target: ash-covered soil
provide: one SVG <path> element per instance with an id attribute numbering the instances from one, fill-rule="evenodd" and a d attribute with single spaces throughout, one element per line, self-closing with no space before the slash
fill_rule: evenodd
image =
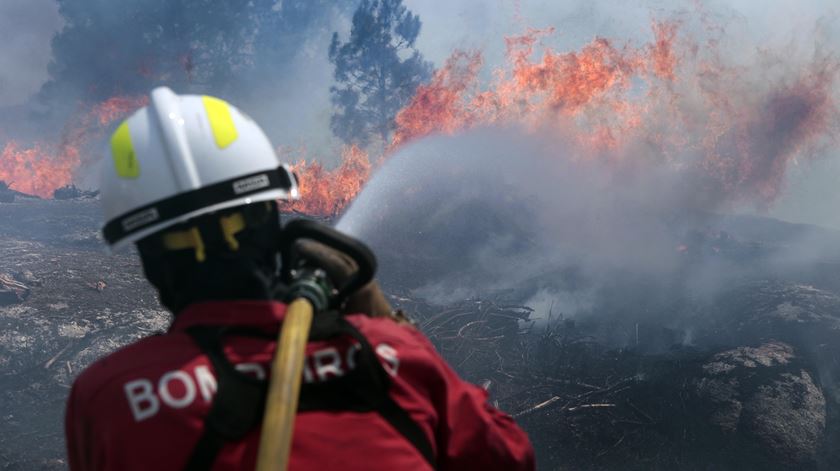
<path id="1" fill-rule="evenodd" d="M 0 306 L 0 429 L 0 470 L 66 469 L 63 433 L 64 402 L 73 378 L 83 369 L 98 358 L 138 338 L 166 328 L 170 316 L 156 305 L 155 293 L 145 281 L 135 255 L 127 252 L 111 256 L 105 253 L 98 232 L 99 206 L 93 201 L 52 201 L 19 199 L 16 203 L 0 204 L 0 274 L 8 274 L 27 288 L 23 301 Z"/>
<path id="2" fill-rule="evenodd" d="M 382 281 L 395 303 L 411 313 L 443 354 L 464 377 L 487 388 L 493 402 L 516 417 L 534 441 L 541 470 L 685 469 L 690 470 L 795 469 L 840 470 L 840 265 L 828 258 L 779 271 L 775 261 L 801 227 L 758 218 L 722 218 L 717 227 L 688 239 L 687 267 L 694 256 L 735 266 L 752 267 L 733 277 L 724 290 L 703 296 L 630 275 L 617 276 L 587 313 L 569 316 L 560 308 L 522 306 L 497 292 L 436 307 L 393 279 Z M 0 470 L 66 469 L 63 436 L 63 404 L 74 376 L 97 358 L 140 337 L 166 329 L 170 318 L 159 306 L 134 253 L 105 254 L 98 232 L 98 206 L 96 201 L 17 200 L 0 208 Z M 816 244 L 840 247 L 840 235 L 824 230 Z"/>
<path id="3" fill-rule="evenodd" d="M 563 319 L 531 325 L 516 320 L 535 314 L 526 308 L 488 301 L 462 303 L 444 310 L 408 300 L 404 307 L 420 314 L 422 328 L 456 369 L 470 381 L 488 386 L 492 401 L 513 415 L 528 432 L 537 450 L 539 469 L 560 470 L 594 469 L 599 470 L 737 470 L 840 469 L 839 407 L 840 388 L 840 298 L 834 293 L 791 282 L 749 281 L 707 304 L 681 299 L 681 308 L 705 316 L 705 328 L 695 331 L 689 343 L 680 329 L 601 318 Z M 607 339 L 623 330 L 633 340 L 620 349 Z M 634 306 L 626 305 L 625 313 L 632 318 Z"/>

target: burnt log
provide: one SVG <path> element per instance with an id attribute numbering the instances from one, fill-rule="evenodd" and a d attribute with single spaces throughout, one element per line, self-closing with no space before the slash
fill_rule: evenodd
<path id="1" fill-rule="evenodd" d="M 8 274 L 0 273 L 0 305 L 8 305 L 22 302 L 29 296 L 30 288 L 24 284 L 18 281 Z"/>
<path id="2" fill-rule="evenodd" d="M 73 184 L 70 184 L 56 189 L 53 193 L 53 198 L 57 200 L 89 199 L 96 198 L 99 194 L 99 190 L 81 190 Z"/>
<path id="3" fill-rule="evenodd" d="M 8 184 L 4 181 L 0 181 L 0 203 L 9 203 L 14 202 L 15 198 L 15 193 L 10 189 Z"/>

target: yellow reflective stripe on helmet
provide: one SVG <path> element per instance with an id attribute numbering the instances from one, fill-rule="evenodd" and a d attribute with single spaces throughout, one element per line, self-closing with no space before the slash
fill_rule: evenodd
<path id="1" fill-rule="evenodd" d="M 187 230 L 167 233 L 163 235 L 163 244 L 166 249 L 171 250 L 181 250 L 191 248 L 195 250 L 195 257 L 198 262 L 204 262 L 206 257 L 205 247 L 199 230 L 196 226 Z"/>
<path id="2" fill-rule="evenodd" d="M 124 121 L 117 129 L 112 136 L 110 141 L 112 157 L 114 162 L 116 172 L 119 177 L 126 178 L 135 178 L 139 177 L 140 168 L 133 147 L 129 130 L 128 121 Z"/>
<path id="3" fill-rule="evenodd" d="M 225 101 L 209 96 L 202 96 L 202 100 L 207 114 L 212 132 L 216 143 L 219 148 L 223 149 L 227 147 L 237 139 L 238 134 L 230 112 L 229 106 Z"/>
<path id="4" fill-rule="evenodd" d="M 222 216 L 220 219 L 220 225 L 226 241 L 229 247 L 233 251 L 237 251 L 239 247 L 239 242 L 234 235 L 244 229 L 246 225 L 242 213 L 237 212 L 228 216 Z"/>

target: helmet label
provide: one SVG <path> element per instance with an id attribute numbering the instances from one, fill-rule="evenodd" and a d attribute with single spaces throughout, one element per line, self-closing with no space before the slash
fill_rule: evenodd
<path id="1" fill-rule="evenodd" d="M 252 192 L 270 186 L 269 178 L 267 174 L 261 174 L 233 182 L 233 190 L 236 195 Z"/>
<path id="2" fill-rule="evenodd" d="M 156 207 L 152 207 L 127 217 L 121 221 L 124 231 L 129 232 L 158 220 L 159 218 L 159 214 Z"/>

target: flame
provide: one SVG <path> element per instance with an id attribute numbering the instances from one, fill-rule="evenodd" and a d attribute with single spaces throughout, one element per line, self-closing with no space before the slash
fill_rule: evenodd
<path id="1" fill-rule="evenodd" d="M 370 176 L 371 164 L 367 153 L 355 145 L 343 148 L 340 165 L 332 170 L 325 170 L 319 162 L 308 162 L 303 158 L 290 166 L 298 177 L 301 200 L 281 203 L 281 208 L 285 211 L 293 211 L 311 215 L 332 217 L 337 215 L 356 195 Z"/>
<path id="2" fill-rule="evenodd" d="M 764 209 L 781 195 L 788 166 L 815 154 L 827 142 L 836 141 L 838 112 L 832 96 L 840 65 L 832 58 L 817 59 L 776 77 L 764 70 L 766 64 L 726 66 L 719 40 L 697 42 L 680 34 L 680 22 L 651 22 L 652 41 L 644 45 L 621 44 L 606 38 L 597 38 L 577 51 L 560 52 L 541 46 L 541 40 L 554 34 L 553 29 L 529 30 L 522 35 L 506 39 L 506 65 L 494 71 L 494 79 L 483 87 L 479 77 L 485 62 L 480 51 L 455 51 L 427 84 L 421 85 L 408 105 L 397 114 L 393 139 L 378 163 L 405 144 L 433 133 L 455 134 L 475 127 L 493 125 L 514 126 L 576 144 L 574 158 L 603 160 L 620 175 L 628 168 L 652 174 L 665 170 L 681 177 L 685 187 L 683 206 L 711 209 L 748 203 Z M 295 210 L 318 215 L 336 215 L 351 201 L 370 172 L 370 159 L 356 148 L 337 170 L 327 171 L 320 164 L 301 161 L 294 166 L 304 182 L 303 200 L 293 205 Z"/>
<path id="3" fill-rule="evenodd" d="M 552 34 L 553 30 L 528 30 L 524 35 L 507 39 L 507 67 L 495 71 L 495 80 L 483 90 L 478 79 L 483 57 L 477 52 L 457 51 L 396 117 L 397 128 L 390 151 L 415 139 L 434 133 L 451 134 L 475 127 L 497 124 L 522 126 L 533 132 L 561 136 L 578 144 L 577 153 L 589 158 L 644 168 L 652 172 L 662 165 L 675 172 L 682 172 L 695 188 L 692 203 L 708 208 L 726 204 L 750 203 L 763 208 L 777 199 L 783 190 L 787 167 L 798 158 L 816 154 L 815 150 L 836 137 L 838 111 L 832 95 L 839 68 L 836 60 L 815 60 L 792 75 L 772 78 L 762 70 L 724 66 L 714 40 L 700 45 L 680 36 L 677 22 L 652 22 L 653 42 L 637 47 L 598 37 L 579 51 L 559 53 L 545 47 L 536 59 L 538 40 Z"/>
<path id="4" fill-rule="evenodd" d="M 609 39 L 597 38 L 578 52 L 558 53 L 546 48 L 540 60 L 532 60 L 538 40 L 553 33 L 553 29 L 530 30 L 523 35 L 506 39 L 508 68 L 497 70 L 495 82 L 486 90 L 479 90 L 478 75 L 482 62 L 481 53 L 457 51 L 434 76 L 430 84 L 420 86 L 413 100 L 396 117 L 395 146 L 435 132 L 450 133 L 481 125 L 519 123 L 535 128 L 551 122 L 565 124 L 569 117 L 583 117 L 586 112 L 599 109 L 611 111 L 616 117 L 589 130 L 590 136 L 600 136 L 598 140 L 609 139 L 623 128 L 636 128 L 640 120 L 624 94 L 629 90 L 633 77 L 658 77 L 671 81 L 676 60 L 672 48 L 676 33 L 675 26 L 657 24 L 653 27 L 656 39 L 651 47 L 637 49 L 616 47 Z"/>
<path id="5" fill-rule="evenodd" d="M 66 184 L 71 181 L 73 172 L 78 165 L 78 153 L 72 152 L 60 157 L 52 147 L 48 147 L 41 143 L 37 143 L 31 147 L 23 148 L 16 141 L 10 141 L 5 144 L 0 155 L 0 181 L 6 182 L 10 188 L 29 194 L 44 197 L 50 197 L 53 190 Z"/>
<path id="6" fill-rule="evenodd" d="M 137 97 L 121 96 L 116 96 L 95 105 L 89 110 L 82 122 L 88 125 L 91 120 L 95 120 L 100 126 L 106 126 L 123 118 L 133 111 L 148 104 L 148 97 L 144 96 Z"/>
<path id="7" fill-rule="evenodd" d="M 477 97 L 473 106 L 468 100 L 468 93 L 475 89 L 477 76 L 483 62 L 481 55 L 477 52 L 468 53 L 463 51 L 456 51 L 446 62 L 443 68 L 437 71 L 429 84 L 420 86 L 411 102 L 396 115 L 397 128 L 393 136 L 392 149 L 417 138 L 436 132 L 453 133 L 469 126 L 476 111 L 491 108 L 492 103 L 482 103 L 481 97 Z"/>
<path id="8" fill-rule="evenodd" d="M 90 142 L 97 141 L 109 125 L 135 109 L 146 104 L 146 97 L 113 97 L 93 106 L 87 111 L 76 116 L 66 124 L 59 142 L 51 142 L 39 141 L 27 146 L 13 140 L 7 141 L 3 147 L 0 156 L 0 181 L 5 181 L 14 190 L 46 198 L 52 197 L 53 191 L 71 183 L 75 172 L 82 163 L 81 155 Z"/>
<path id="9" fill-rule="evenodd" d="M 811 70 L 790 84 L 784 84 L 767 94 L 762 101 L 732 116 L 716 116 L 715 134 L 705 144 L 705 152 L 700 165 L 711 181 L 712 190 L 734 195 L 738 199 L 748 199 L 754 197 L 765 206 L 777 199 L 784 188 L 784 178 L 788 165 L 796 162 L 798 157 L 814 153 L 814 146 L 824 137 L 834 137 L 837 131 L 833 124 L 837 110 L 831 98 L 832 86 L 838 69 L 836 65 L 822 64 L 815 70 Z"/>
<path id="10" fill-rule="evenodd" d="M 481 52 L 455 51 L 427 84 L 421 85 L 408 105 L 397 114 L 393 139 L 378 162 L 409 142 L 434 133 L 453 134 L 476 127 L 491 125 L 516 126 L 576 143 L 575 158 L 606 160 L 610 164 L 654 173 L 664 169 L 684 175 L 687 187 L 685 204 L 709 209 L 745 203 L 766 207 L 782 193 L 787 166 L 815 153 L 821 143 L 836 137 L 838 111 L 831 97 L 839 68 L 835 60 L 817 60 L 781 77 L 770 77 L 759 65 L 753 68 L 724 65 L 718 40 L 698 43 L 680 35 L 680 23 L 652 21 L 652 42 L 636 46 L 598 37 L 578 51 L 561 53 L 540 45 L 541 40 L 553 34 L 553 29 L 529 30 L 523 35 L 506 39 L 506 65 L 494 71 L 494 79 L 483 88 L 479 78 L 484 62 Z M 315 185 L 294 208 L 313 214 L 336 214 L 352 199 L 369 170 L 367 157 L 363 172 L 346 163 L 329 173 L 316 163 L 295 165 L 307 184 Z"/>
<path id="11" fill-rule="evenodd" d="M 654 33 L 655 40 L 649 47 L 649 51 L 653 73 L 666 80 L 674 81 L 676 78 L 677 59 L 674 48 L 678 25 L 675 23 L 653 22 L 651 26 Z"/>
<path id="12" fill-rule="evenodd" d="M 573 159 L 604 161 L 609 168 L 632 169 L 653 174 L 664 170 L 684 176 L 688 204 L 714 210 L 723 205 L 750 204 L 765 208 L 782 194 L 787 167 L 816 154 L 820 147 L 836 139 L 838 112 L 834 99 L 839 65 L 833 58 L 817 58 L 798 67 L 790 67 L 785 56 L 785 73 L 771 74 L 763 63 L 728 65 L 723 58 L 730 56 L 718 40 L 695 40 L 682 34 L 680 22 L 652 21 L 652 39 L 644 44 L 623 43 L 600 36 L 576 51 L 558 52 L 542 44 L 555 30 L 527 30 L 523 35 L 506 38 L 506 64 L 492 71 L 492 81 L 480 80 L 485 63 L 479 51 L 455 51 L 428 83 L 419 87 L 411 101 L 396 116 L 396 130 L 384 153 L 372 159 L 359 147 L 344 148 L 340 165 L 331 171 L 299 152 L 294 168 L 301 180 L 301 201 L 285 204 L 286 209 L 316 215 L 335 216 L 354 198 L 370 175 L 373 162 L 381 162 L 405 144 L 434 133 L 452 134 L 487 125 L 515 126 L 576 145 Z M 44 196 L 70 182 L 86 143 L 106 126 L 144 102 L 139 98 L 115 97 L 94 106 L 67 127 L 60 144 L 37 143 L 28 147 L 12 141 L 3 148 L 0 176 L 15 188 Z M 180 59 L 188 75 L 192 72 L 192 58 L 188 53 Z"/>

